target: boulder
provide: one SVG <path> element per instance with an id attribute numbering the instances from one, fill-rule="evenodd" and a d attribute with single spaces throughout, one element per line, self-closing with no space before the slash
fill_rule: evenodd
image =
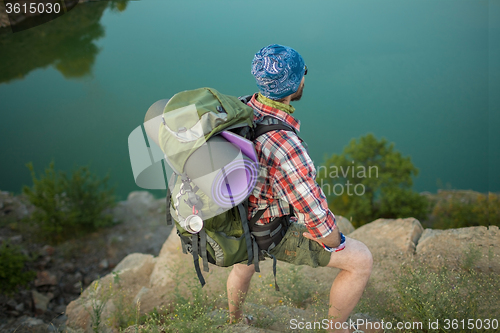
<path id="1" fill-rule="evenodd" d="M 415 253 L 417 243 L 423 231 L 423 228 L 418 220 L 414 218 L 406 218 L 404 219 L 379 219 L 360 227 L 350 234 L 349 237 L 359 240 L 366 244 L 375 258 L 385 257 L 389 255 L 411 255 Z"/>
<path id="2" fill-rule="evenodd" d="M 335 215 L 336 219 L 337 226 L 338 226 L 340 231 L 345 235 L 347 235 L 354 231 L 355 229 L 351 223 L 348 219 L 344 217 L 339 215 Z"/>
<path id="3" fill-rule="evenodd" d="M 29 216 L 33 212 L 34 208 L 27 199 L 24 195 L 15 196 L 11 193 L 4 191 L 0 191 L 0 217 L 8 219 L 12 219 L 10 221 L 20 220 Z"/>
<path id="4" fill-rule="evenodd" d="M 36 287 L 45 286 L 49 285 L 50 286 L 57 285 L 57 279 L 56 275 L 53 274 L 48 271 L 44 270 L 45 271 L 38 271 L 37 273 L 37 277 L 34 282 L 34 283 Z"/>
<path id="5" fill-rule="evenodd" d="M 99 280 L 93 282 L 82 294 L 80 298 L 70 303 L 66 309 L 67 321 L 67 326 L 74 329 L 80 329 L 86 332 L 92 332 L 92 325 L 89 311 L 96 302 L 106 302 L 102 312 L 102 318 L 106 318 L 119 308 L 116 303 L 133 304 L 139 308 L 141 313 L 148 313 L 156 307 L 168 306 L 177 294 L 176 287 L 181 286 L 179 293 L 184 296 L 190 296 L 190 287 L 198 283 L 194 268 L 192 255 L 182 253 L 180 240 L 174 228 L 163 246 L 158 257 L 137 253 L 129 255 L 120 262 L 112 272 Z M 207 285 L 205 289 L 211 292 L 223 293 L 225 289 L 225 282 L 230 269 L 210 265 L 210 272 L 204 274 Z M 267 271 L 272 272 L 271 265 L 273 261 L 269 261 Z"/>
<path id="6" fill-rule="evenodd" d="M 442 230 L 425 229 L 417 245 L 416 252 L 419 259 L 433 267 L 457 267 L 478 269 L 484 272 L 493 272 L 500 273 L 500 232 L 497 226 L 479 226 L 463 228 Z"/>
<path id="7" fill-rule="evenodd" d="M 40 293 L 35 290 L 32 291 L 32 296 L 33 306 L 37 315 L 41 315 L 47 311 L 47 307 L 52 297 L 51 298 L 52 294 L 47 296 Z"/>
<path id="8" fill-rule="evenodd" d="M 154 207 L 155 199 L 151 193 L 146 191 L 136 191 L 130 193 L 127 199 L 128 210 L 134 214 L 138 217 L 141 217 L 147 215 L 150 209 Z"/>
<path id="9" fill-rule="evenodd" d="M 66 308 L 67 322 L 67 326 L 76 329 L 82 329 L 86 332 L 92 332 L 92 324 L 90 316 L 91 309 L 97 304 L 104 302 L 105 304 L 102 311 L 103 318 L 109 317 L 116 308 L 115 303 L 118 299 L 125 304 L 131 304 L 134 298 L 144 286 L 149 285 L 149 279 L 156 262 L 156 258 L 151 255 L 135 253 L 127 256 L 116 266 L 113 272 L 100 279 L 93 282 L 82 294 L 77 300 L 71 302 Z"/>

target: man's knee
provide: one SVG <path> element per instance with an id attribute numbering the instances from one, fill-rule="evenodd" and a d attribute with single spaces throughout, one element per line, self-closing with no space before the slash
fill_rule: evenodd
<path id="1" fill-rule="evenodd" d="M 330 263 L 328 266 L 342 269 L 357 273 L 357 274 L 370 275 L 373 265 L 373 258 L 371 253 L 367 246 L 363 243 L 357 240 L 352 239 L 346 237 L 346 246 L 344 250 L 332 254 Z"/>
<path id="2" fill-rule="evenodd" d="M 361 243 L 362 247 L 359 252 L 356 259 L 357 261 L 358 270 L 362 273 L 364 273 L 370 275 L 373 267 L 373 257 L 371 252 L 368 248 L 364 243 Z"/>
<path id="3" fill-rule="evenodd" d="M 352 255 L 350 259 L 352 264 L 352 268 L 355 273 L 366 275 L 370 275 L 372 270 L 373 264 L 373 257 L 371 252 L 365 244 L 359 241 L 355 241 L 355 247 L 356 247 L 355 251 L 352 251 Z"/>

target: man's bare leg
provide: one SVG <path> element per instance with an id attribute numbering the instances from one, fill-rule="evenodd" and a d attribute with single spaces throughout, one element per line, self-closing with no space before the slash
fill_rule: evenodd
<path id="1" fill-rule="evenodd" d="M 330 300 L 329 317 L 334 329 L 336 322 L 344 323 L 359 300 L 362 294 L 370 276 L 373 262 L 372 256 L 368 248 L 362 242 L 346 237 L 346 246 L 344 250 L 338 252 L 332 253 L 328 267 L 333 267 L 341 269 L 341 271 L 334 280 L 330 292 Z M 254 265 L 236 264 L 233 268 L 227 280 L 227 287 L 230 317 L 230 322 L 235 322 L 241 319 L 242 313 L 241 308 L 249 288 L 249 285 L 254 272 Z M 349 330 L 333 330 L 331 332 L 349 332 Z"/>
<path id="2" fill-rule="evenodd" d="M 255 271 L 253 264 L 248 266 L 244 264 L 235 264 L 232 269 L 228 277 L 227 284 L 228 301 L 230 317 L 231 324 L 240 320 L 242 315 L 242 305 L 244 301 L 249 288 L 250 282 L 253 275 Z"/>
<path id="3" fill-rule="evenodd" d="M 335 322 L 341 324 L 345 322 L 361 297 L 369 278 L 372 269 L 373 261 L 371 253 L 364 243 L 350 238 L 346 237 L 346 245 L 344 250 L 338 252 L 332 253 L 328 267 L 333 267 L 341 269 L 341 271 L 334 280 L 330 292 L 330 306 L 328 314 L 331 321 L 331 332 L 352 332 L 348 329 L 335 330 Z"/>

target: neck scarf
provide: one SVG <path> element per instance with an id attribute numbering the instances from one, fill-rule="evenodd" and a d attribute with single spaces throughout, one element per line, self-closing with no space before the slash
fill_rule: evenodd
<path id="1" fill-rule="evenodd" d="M 257 100 L 259 102 L 267 106 L 275 108 L 285 112 L 286 113 L 291 115 L 295 110 L 293 106 L 286 104 L 273 100 L 270 99 L 264 96 L 260 93 L 258 93 Z"/>

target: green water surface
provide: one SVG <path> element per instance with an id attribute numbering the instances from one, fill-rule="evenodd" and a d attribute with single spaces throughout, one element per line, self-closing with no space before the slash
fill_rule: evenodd
<path id="1" fill-rule="evenodd" d="M 369 133 L 391 140 L 404 155 L 409 155 L 420 171 L 413 187 L 419 191 L 436 191 L 439 186 L 480 191 L 500 191 L 500 133 L 499 97 L 500 93 L 500 1 L 443 0 L 265 1 L 219 0 L 215 1 L 145 1 L 130 1 L 114 8 L 107 2 L 82 3 L 66 14 L 48 23 L 15 34 L 5 30 L 0 34 L 0 140 L 1 144 L 0 189 L 19 193 L 22 186 L 31 182 L 26 163 L 32 161 L 39 172 L 54 159 L 57 169 L 69 171 L 76 166 L 87 164 L 101 176 L 109 172 L 121 199 L 131 191 L 140 189 L 134 183 L 128 154 L 127 137 L 140 124 L 148 107 L 157 100 L 167 98 L 180 91 L 208 86 L 227 94 L 243 95 L 255 92 L 256 86 L 249 70 L 253 55 L 262 47 L 275 42 L 290 46 L 301 52 L 309 69 L 302 100 L 294 104 L 297 110 L 294 114 L 302 123 L 301 134 L 309 146 L 311 156 L 318 166 L 332 153 L 340 153 L 350 140 Z"/>

